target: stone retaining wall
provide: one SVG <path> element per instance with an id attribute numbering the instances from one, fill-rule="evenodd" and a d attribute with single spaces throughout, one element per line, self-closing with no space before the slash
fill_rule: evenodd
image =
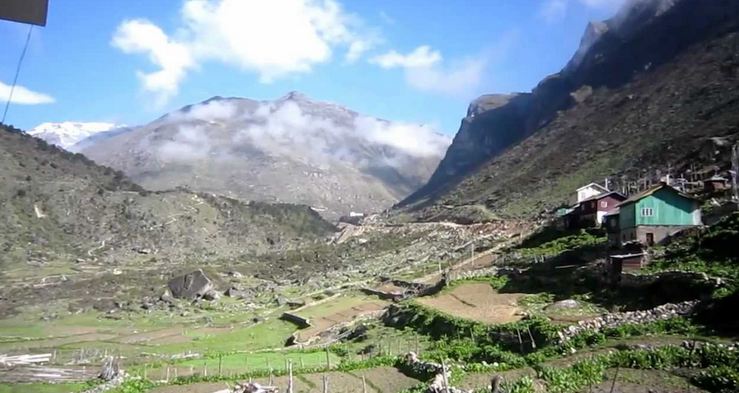
<path id="1" fill-rule="evenodd" d="M 586 331 L 597 332 L 607 328 L 615 328 L 627 324 L 642 324 L 662 320 L 666 320 L 678 316 L 691 315 L 699 301 L 687 301 L 679 303 L 669 303 L 647 310 L 607 314 L 603 316 L 587 320 L 580 321 L 577 325 L 572 325 L 558 332 L 560 343 L 563 343 L 574 337 Z"/>

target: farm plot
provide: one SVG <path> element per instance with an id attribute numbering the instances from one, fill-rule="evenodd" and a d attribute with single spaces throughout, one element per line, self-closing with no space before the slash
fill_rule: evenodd
<path id="1" fill-rule="evenodd" d="M 333 393 L 353 393 L 362 391 L 362 376 L 365 376 L 366 384 L 368 393 L 396 393 L 417 385 L 421 382 L 406 376 L 396 369 L 391 367 L 379 367 L 351 372 L 336 372 L 300 374 L 295 375 L 293 379 L 294 393 L 323 393 L 323 387 L 324 375 L 327 379 L 329 391 Z M 150 392 L 154 393 L 210 393 L 225 388 L 227 384 L 201 383 L 186 385 L 174 385 L 158 387 Z M 288 376 L 281 376 L 270 378 L 255 378 L 254 381 L 263 385 L 270 385 L 278 387 L 282 391 L 287 391 L 288 381 Z"/>
<path id="2" fill-rule="evenodd" d="M 510 293 L 502 294 L 493 289 L 489 283 L 465 283 L 434 296 L 418 298 L 417 302 L 423 305 L 457 317 L 493 324 L 505 323 L 518 321 L 522 318 L 521 309 L 518 305 L 518 299 L 524 294 Z"/>
<path id="3" fill-rule="evenodd" d="M 296 314 L 302 317 L 309 319 L 311 326 L 296 333 L 297 342 L 304 342 L 309 340 L 330 329 L 335 326 L 346 324 L 366 316 L 379 313 L 386 307 L 388 303 L 376 298 L 360 296 L 347 296 L 340 297 L 332 301 L 297 311 Z"/>

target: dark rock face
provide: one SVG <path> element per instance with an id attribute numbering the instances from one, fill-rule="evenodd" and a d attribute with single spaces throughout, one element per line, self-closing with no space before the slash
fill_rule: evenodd
<path id="1" fill-rule="evenodd" d="M 196 299 L 204 296 L 213 290 L 213 283 L 205 274 L 201 269 L 199 269 L 190 273 L 179 276 L 172 279 L 168 282 L 168 287 L 170 291 L 175 298 L 186 299 Z"/>
<path id="2" fill-rule="evenodd" d="M 409 205 L 422 206 L 434 202 L 484 165 L 507 150 L 548 125 L 562 111 L 567 110 L 586 98 L 587 93 L 600 88 L 613 89 L 621 87 L 633 80 L 636 75 L 646 74 L 663 64 L 668 63 L 690 46 L 737 30 L 739 26 L 739 2 L 728 0 L 705 1 L 701 0 L 634 0 L 628 2 L 615 17 L 606 21 L 589 24 L 582 39 L 580 48 L 562 71 L 546 78 L 530 93 L 516 95 L 507 100 L 495 95 L 482 96 L 473 102 L 444 158 L 426 185 L 399 203 L 400 207 Z"/>

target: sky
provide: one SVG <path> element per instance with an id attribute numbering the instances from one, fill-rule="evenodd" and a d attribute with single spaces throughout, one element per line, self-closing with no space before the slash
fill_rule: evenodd
<path id="1" fill-rule="evenodd" d="M 588 21 L 612 17 L 622 0 L 462 0 L 448 1 L 402 0 L 50 0 L 47 26 L 34 28 L 6 121 L 25 130 L 44 122 L 100 121 L 131 125 L 144 124 L 181 107 L 219 95 L 271 100 L 296 90 L 314 99 L 335 102 L 363 114 L 385 119 L 423 124 L 451 136 L 456 133 L 470 101 L 482 94 L 530 91 L 544 77 L 560 70 L 575 52 Z M 0 103 L 5 104 L 29 26 L 0 20 L 3 50 L 0 54 Z"/>

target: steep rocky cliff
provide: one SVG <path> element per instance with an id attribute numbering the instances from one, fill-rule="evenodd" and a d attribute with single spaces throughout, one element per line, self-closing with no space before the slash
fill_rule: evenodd
<path id="1" fill-rule="evenodd" d="M 466 215 L 459 210 L 485 211 L 483 215 L 464 219 L 480 219 L 498 214 L 531 214 L 565 201 L 573 187 L 642 166 L 675 164 L 699 146 L 688 142 L 692 138 L 735 135 L 738 103 L 736 68 L 739 61 L 736 32 L 739 26 L 739 3 L 734 1 L 668 0 L 635 0 L 628 2 L 613 19 L 589 25 L 577 52 L 561 72 L 545 78 L 532 92 L 516 95 L 501 105 L 493 105 L 485 111 L 479 103 L 473 103 L 445 157 L 427 184 L 399 205 L 423 218 Z"/>

